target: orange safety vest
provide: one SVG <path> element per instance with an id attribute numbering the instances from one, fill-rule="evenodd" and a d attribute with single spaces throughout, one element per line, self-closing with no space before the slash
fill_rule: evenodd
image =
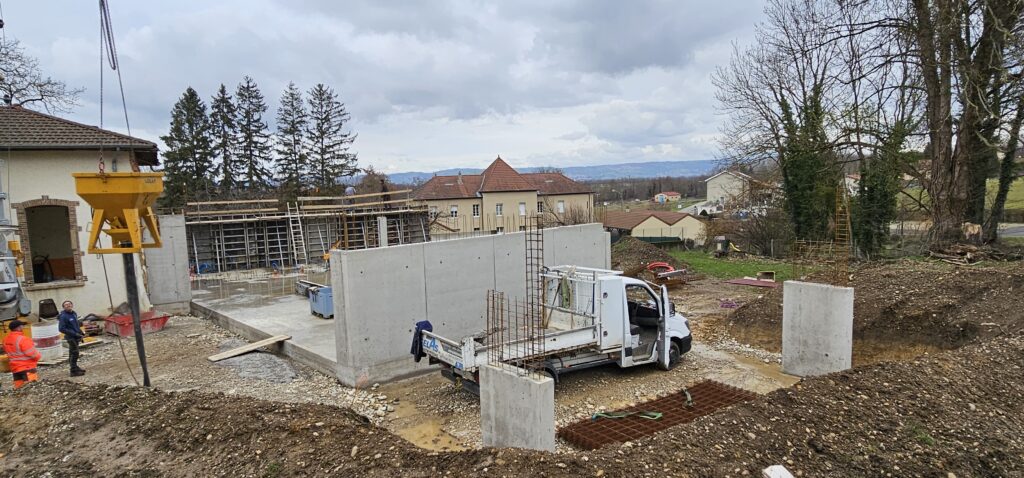
<path id="1" fill-rule="evenodd" d="M 8 356 L 9 360 L 10 369 L 12 373 L 16 373 L 36 368 L 37 362 L 41 359 L 41 355 L 35 348 L 32 340 L 24 336 L 22 332 L 19 330 L 10 332 L 4 340 L 3 345 L 5 352 Z"/>

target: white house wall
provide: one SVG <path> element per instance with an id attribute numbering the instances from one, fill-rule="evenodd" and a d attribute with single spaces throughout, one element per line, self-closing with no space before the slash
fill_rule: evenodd
<path id="1" fill-rule="evenodd" d="M 745 181 L 729 173 L 724 173 L 710 179 L 706 182 L 707 190 L 707 199 L 709 202 L 720 201 L 724 204 L 729 202 L 733 198 L 740 196 L 744 193 Z"/>

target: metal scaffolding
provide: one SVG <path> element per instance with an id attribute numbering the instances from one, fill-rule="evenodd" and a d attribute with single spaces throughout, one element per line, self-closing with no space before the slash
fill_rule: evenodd
<path id="1" fill-rule="evenodd" d="M 427 207 L 411 199 L 410 190 L 396 191 L 336 197 L 299 197 L 295 202 L 283 202 L 273 199 L 197 202 L 188 202 L 185 212 L 190 262 L 193 272 L 204 273 L 262 268 L 279 269 L 301 265 L 324 263 L 330 249 L 350 250 L 430 241 Z"/>

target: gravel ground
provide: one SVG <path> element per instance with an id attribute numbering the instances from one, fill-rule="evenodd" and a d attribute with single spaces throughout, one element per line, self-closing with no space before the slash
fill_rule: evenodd
<path id="1" fill-rule="evenodd" d="M 145 335 L 147 361 L 153 387 L 173 392 L 192 390 L 250 397 L 277 402 L 325 404 L 349 408 L 377 423 L 383 423 L 389 406 L 389 398 L 373 390 L 356 390 L 342 385 L 335 379 L 303 365 L 267 352 L 256 352 L 214 363 L 208 362 L 207 357 L 247 342 L 206 320 L 189 316 L 174 316 L 162 331 Z M 106 343 L 83 348 L 80 365 L 88 371 L 85 377 L 69 378 L 67 363 L 40 367 L 41 380 L 70 380 L 76 383 L 117 385 L 135 385 L 134 381 L 128 370 L 116 337 L 105 336 Z M 120 340 L 135 376 L 141 383 L 142 377 L 135 350 L 134 338 Z M 5 388 L 11 387 L 9 374 L 1 378 Z"/>

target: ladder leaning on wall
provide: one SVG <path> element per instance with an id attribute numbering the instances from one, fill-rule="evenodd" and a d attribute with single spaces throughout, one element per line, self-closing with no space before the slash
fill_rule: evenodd
<path id="1" fill-rule="evenodd" d="M 297 204 L 293 206 L 292 203 L 286 203 L 287 215 L 290 227 L 290 236 L 295 264 L 308 264 L 308 259 L 306 246 L 301 218 L 299 208 Z"/>

